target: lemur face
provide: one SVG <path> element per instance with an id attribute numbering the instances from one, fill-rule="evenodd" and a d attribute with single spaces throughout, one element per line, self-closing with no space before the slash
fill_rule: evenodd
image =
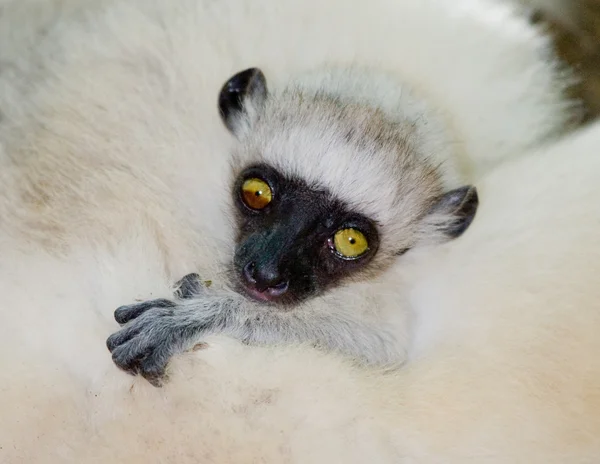
<path id="1" fill-rule="evenodd" d="M 354 273 L 368 266 L 378 251 L 379 237 L 377 224 L 367 217 L 354 211 L 326 190 L 315 189 L 301 179 L 287 176 L 267 164 L 256 164 L 245 168 L 236 179 L 233 193 L 238 211 L 238 244 L 234 261 L 244 291 L 253 298 L 263 301 L 286 303 L 293 303 L 319 294 Z"/>

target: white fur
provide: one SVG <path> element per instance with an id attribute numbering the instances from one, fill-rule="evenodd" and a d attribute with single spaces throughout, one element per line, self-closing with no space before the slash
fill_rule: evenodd
<path id="1" fill-rule="evenodd" d="M 127 296 L 120 283 L 126 281 L 145 292 L 154 291 L 144 270 L 154 266 L 155 258 L 150 253 L 134 254 L 129 242 L 93 266 L 90 255 L 75 254 L 67 264 L 38 254 L 30 258 L 3 253 L 3 261 L 11 263 L 11 273 L 2 280 L 5 314 L 17 307 L 19 317 L 2 318 L 2 429 L 4 462 L 169 462 L 351 462 L 461 462 L 593 463 L 600 457 L 600 363 L 598 359 L 600 317 L 597 278 L 600 266 L 599 210 L 594 200 L 598 193 L 600 125 L 547 151 L 517 161 L 494 172 L 480 184 L 486 200 L 479 219 L 461 241 L 454 242 L 421 268 L 413 296 L 418 318 L 418 345 L 413 362 L 403 370 L 386 375 L 354 369 L 334 357 L 295 347 L 264 349 L 245 347 L 224 339 L 211 339 L 209 349 L 176 359 L 173 379 L 162 391 L 115 371 L 104 351 L 101 338 L 113 329 L 103 307 L 117 304 Z M 91 294 L 98 306 L 90 307 L 90 290 L 102 283 L 104 288 Z"/>
<path id="2" fill-rule="evenodd" d="M 249 348 L 219 337 L 205 350 L 175 359 L 172 381 L 161 391 L 121 373 L 113 366 L 103 341 L 115 328 L 112 309 L 133 299 L 167 296 L 171 282 L 194 269 L 219 283 L 221 251 L 231 243 L 221 197 L 231 139 L 217 118 L 216 95 L 225 78 L 247 66 L 261 66 L 276 84 L 325 64 L 357 63 L 382 67 L 424 97 L 443 123 L 469 178 L 475 178 L 502 159 L 512 157 L 558 133 L 570 115 L 560 93 L 563 83 L 547 56 L 547 43 L 506 7 L 487 1 L 375 1 L 348 6 L 346 1 L 231 2 L 146 0 L 19 3 L 15 0 L 1 3 L 0 33 L 16 46 L 0 47 L 0 58 L 11 65 L 0 74 L 2 156 L 0 174 L 0 292 L 3 296 L 0 330 L 0 461 L 8 463 L 185 462 L 462 462 L 466 460 L 498 462 L 592 462 L 599 452 L 600 423 L 584 408 L 598 409 L 598 363 L 584 354 L 598 352 L 594 247 L 599 213 L 587 199 L 597 193 L 598 164 L 594 155 L 599 129 L 553 150 L 500 169 L 481 182 L 482 209 L 472 230 L 457 242 L 398 263 L 397 271 L 415 280 L 410 294 L 417 322 L 412 363 L 404 370 L 386 375 L 355 369 L 339 359 L 299 347 Z M 371 311 L 394 311 L 400 304 L 387 274 Z M 40 12 L 35 27 L 26 21 L 28 7 Z M 345 297 L 349 304 L 366 288 L 363 283 Z M 21 21 L 32 34 L 8 34 Z"/>

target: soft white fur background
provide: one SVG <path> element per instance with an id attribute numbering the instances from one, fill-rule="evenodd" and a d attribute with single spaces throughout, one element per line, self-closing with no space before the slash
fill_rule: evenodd
<path id="1" fill-rule="evenodd" d="M 1 0 L 0 5 L 0 296 L 0 461 L 4 463 L 87 463 L 414 462 L 591 463 L 600 460 L 600 314 L 597 277 L 600 265 L 599 126 L 550 147 L 541 147 L 560 133 L 573 114 L 561 95 L 564 77 L 549 57 L 546 41 L 505 6 L 482 0 L 445 0 L 307 1 L 80 0 Z M 354 63 L 385 68 L 426 98 L 452 134 L 455 154 L 480 191 L 481 206 L 470 232 L 448 246 L 407 256 L 394 271 L 410 281 L 415 333 L 408 367 L 394 374 L 360 370 L 335 357 L 301 347 L 249 348 L 220 337 L 211 339 L 207 349 L 176 358 L 170 384 L 159 390 L 116 370 L 103 342 L 116 327 L 111 311 L 132 299 L 168 296 L 170 282 L 195 269 L 208 278 L 218 272 L 219 245 L 229 241 L 221 196 L 230 138 L 217 118 L 216 97 L 222 81 L 245 66 L 260 66 L 276 86 L 299 72 L 328 63 Z M 394 289 L 387 280 L 382 288 L 394 302 Z"/>

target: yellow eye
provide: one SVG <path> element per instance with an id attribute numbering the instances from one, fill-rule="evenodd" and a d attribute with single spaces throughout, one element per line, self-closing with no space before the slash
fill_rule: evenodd
<path id="1" fill-rule="evenodd" d="M 335 250 L 342 256 L 346 258 L 356 258 L 368 251 L 369 247 L 366 237 L 359 231 L 355 229 L 350 228 L 339 230 L 334 237 L 334 242 Z"/>
<path id="2" fill-rule="evenodd" d="M 260 210 L 266 207 L 272 200 L 272 192 L 268 184 L 262 180 L 257 178 L 250 178 L 245 181 L 242 186 L 242 197 L 245 204 L 249 207 L 256 210 Z"/>

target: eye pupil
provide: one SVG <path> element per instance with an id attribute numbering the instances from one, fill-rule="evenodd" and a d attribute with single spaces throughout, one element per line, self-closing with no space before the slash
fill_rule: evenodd
<path id="1" fill-rule="evenodd" d="M 367 239 L 363 233 L 356 229 L 349 228 L 347 229 L 342 229 L 336 232 L 333 239 L 333 247 L 337 254 L 344 258 L 351 259 L 359 257 L 368 251 L 369 247 Z"/>
<path id="2" fill-rule="evenodd" d="M 241 197 L 245 205 L 254 210 L 260 210 L 265 208 L 272 200 L 272 192 L 268 184 L 261 179 L 255 178 L 250 178 L 243 182 L 241 189 Z"/>

